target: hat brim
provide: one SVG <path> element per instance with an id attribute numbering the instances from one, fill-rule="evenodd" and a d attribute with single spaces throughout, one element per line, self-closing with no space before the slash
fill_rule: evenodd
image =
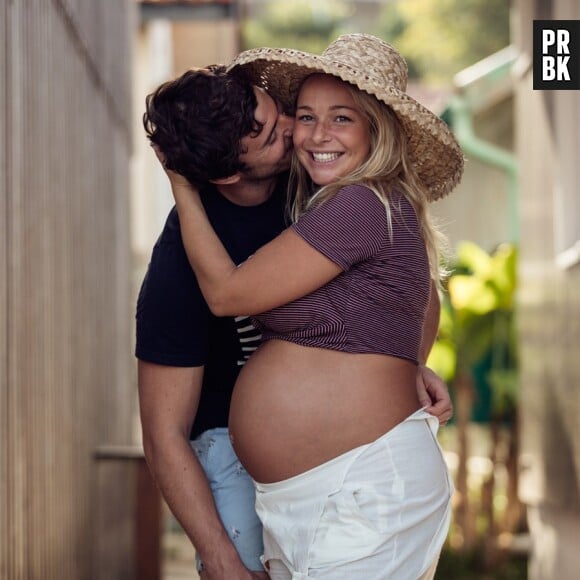
<path id="1" fill-rule="evenodd" d="M 429 201 L 434 201 L 448 195 L 460 181 L 464 165 L 463 154 L 451 130 L 440 118 L 406 93 L 395 87 L 376 82 L 371 72 L 356 70 L 344 63 L 321 56 L 290 49 L 272 48 L 258 48 L 243 52 L 229 65 L 228 70 L 241 69 L 253 84 L 264 88 L 270 95 L 281 103 L 287 112 L 293 112 L 300 87 L 307 77 L 315 73 L 330 74 L 363 90 L 387 105 L 394 111 L 408 136 L 410 156 L 418 176 L 426 189 Z"/>

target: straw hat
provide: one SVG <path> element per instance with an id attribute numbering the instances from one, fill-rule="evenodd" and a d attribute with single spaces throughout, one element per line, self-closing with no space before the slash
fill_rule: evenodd
<path id="1" fill-rule="evenodd" d="M 448 127 L 440 118 L 405 93 L 407 82 L 407 65 L 399 53 L 390 45 L 378 38 L 367 34 L 347 34 L 339 37 L 320 55 L 282 48 L 258 48 L 243 52 L 229 65 L 228 70 L 240 69 L 248 75 L 252 83 L 264 88 L 288 110 L 293 111 L 300 86 L 308 75 L 318 72 L 331 74 L 369 93 L 392 108 L 399 119 L 408 136 L 410 154 L 418 175 L 428 191 L 429 200 L 434 201 L 450 193 L 460 180 L 463 170 L 463 156 L 457 141 Z"/>

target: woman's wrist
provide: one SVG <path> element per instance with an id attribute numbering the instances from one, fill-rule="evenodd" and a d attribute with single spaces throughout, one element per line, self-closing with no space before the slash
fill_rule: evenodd
<path id="1" fill-rule="evenodd" d="M 178 207 L 198 207 L 202 208 L 201 200 L 199 196 L 199 191 L 187 182 L 181 181 L 175 181 L 171 180 L 171 187 L 174 198 Z"/>

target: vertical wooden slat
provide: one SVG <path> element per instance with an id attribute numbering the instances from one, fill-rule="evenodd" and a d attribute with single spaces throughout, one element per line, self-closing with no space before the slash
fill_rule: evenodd
<path id="1" fill-rule="evenodd" d="M 25 476 L 23 441 L 21 430 L 22 416 L 22 390 L 14 387 L 23 383 L 22 370 L 18 364 L 18 353 L 20 349 L 18 342 L 20 324 L 24 314 L 15 310 L 12 298 L 16 295 L 21 295 L 25 289 L 22 277 L 18 275 L 18 266 L 23 263 L 24 253 L 22 247 L 14 243 L 22 229 L 22 190 L 24 186 L 22 152 L 25 140 L 24 131 L 19 130 L 19 123 L 23 116 L 22 91 L 24 84 L 25 57 L 21 49 L 23 32 L 24 9 L 21 4 L 9 3 L 8 8 L 8 68 L 7 72 L 8 104 L 7 134 L 11 136 L 7 167 L 8 244 L 7 275 L 8 289 L 7 327 L 8 331 L 7 341 L 10 346 L 8 352 L 8 382 L 7 386 L 8 404 L 7 438 L 8 446 L 8 486 L 6 502 L 6 510 L 8 514 L 8 555 L 7 576 L 18 580 L 25 578 L 24 535 L 24 508 L 25 504 L 23 492 L 26 483 Z"/>
<path id="2" fill-rule="evenodd" d="M 135 568 L 137 577 L 141 580 L 157 580 L 161 573 L 161 555 L 160 544 L 162 513 L 162 504 L 159 490 L 152 478 L 146 462 L 142 459 L 134 462 L 135 475 L 137 482 L 137 489 L 135 509 L 136 519 L 136 532 Z M 152 534 L 151 530 L 158 529 L 158 534 Z"/>
<path id="3" fill-rule="evenodd" d="M 6 576 L 8 564 L 10 545 L 9 531 L 10 527 L 10 512 L 6 509 L 9 496 L 9 448 L 7 436 L 8 432 L 9 411 L 8 396 L 8 361 L 7 324 L 2 324 L 0 332 L 0 538 L 6 539 L 0 543 L 0 576 Z M 8 297 L 7 267 L 8 255 L 9 223 L 7 202 L 8 180 L 8 154 L 5 140 L 0 138 L 0 322 L 7 323 L 8 311 L 7 305 Z M 8 118 L 8 60 L 9 33 L 8 22 L 8 5 L 0 2 L 0 135 L 6 135 Z"/>

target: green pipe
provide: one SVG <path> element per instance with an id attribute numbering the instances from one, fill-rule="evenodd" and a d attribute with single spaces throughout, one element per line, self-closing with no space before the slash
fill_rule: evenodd
<path id="1" fill-rule="evenodd" d="M 518 169 L 515 156 L 510 152 L 483 140 L 475 135 L 471 111 L 465 98 L 456 94 L 451 99 L 448 105 L 451 126 L 465 154 L 497 168 L 504 172 L 508 178 L 508 224 L 510 241 L 517 244 L 519 240 L 518 193 Z"/>

